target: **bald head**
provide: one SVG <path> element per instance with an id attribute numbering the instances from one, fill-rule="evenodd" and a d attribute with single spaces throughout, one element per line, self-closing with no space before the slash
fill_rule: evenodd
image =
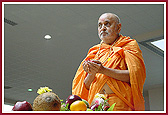
<path id="1" fill-rule="evenodd" d="M 116 14 L 112 13 L 105 13 L 101 15 L 99 19 L 102 17 L 107 17 L 107 16 L 112 20 L 114 20 L 118 23 L 120 23 L 120 19 Z"/>

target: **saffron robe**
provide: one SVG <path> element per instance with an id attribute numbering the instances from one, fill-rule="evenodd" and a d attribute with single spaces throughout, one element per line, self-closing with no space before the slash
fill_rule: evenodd
<path id="1" fill-rule="evenodd" d="M 99 57 L 96 55 L 99 50 L 100 44 L 96 45 L 89 49 L 88 53 L 86 57 L 81 63 L 79 67 L 73 80 L 72 87 L 72 94 L 77 95 L 86 100 L 91 104 L 92 100 L 93 100 L 96 93 L 99 93 L 104 84 L 107 83 L 108 85 L 115 94 L 118 99 L 117 100 L 116 105 L 123 107 L 122 103 L 118 101 L 120 100 L 126 104 L 131 108 L 131 110 L 141 111 L 145 110 L 143 94 L 143 87 L 146 77 L 146 73 L 145 66 L 141 51 L 136 40 L 130 38 L 122 35 L 121 34 L 119 38 L 115 43 L 112 48 L 112 51 L 110 55 L 111 60 L 107 61 L 103 64 L 103 66 L 114 69 L 125 70 L 129 70 L 130 82 L 130 83 L 125 82 L 117 80 L 111 77 L 98 73 L 95 76 L 95 78 L 91 84 L 89 90 L 87 90 L 84 83 L 84 79 L 86 78 L 87 74 L 83 69 L 83 65 L 82 67 L 83 62 L 89 58 L 90 59 L 95 59 L 95 60 L 99 59 L 99 61 L 103 62 L 108 57 L 111 45 L 108 45 L 103 43 L 100 50 Z M 114 103 L 110 103 L 111 105 Z M 116 99 L 115 97 L 114 100 Z"/>

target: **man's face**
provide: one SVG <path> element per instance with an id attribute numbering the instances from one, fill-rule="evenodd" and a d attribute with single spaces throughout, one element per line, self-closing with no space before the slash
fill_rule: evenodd
<path id="1" fill-rule="evenodd" d="M 100 39 L 103 40 L 104 43 L 108 44 L 112 44 L 118 36 L 121 28 L 121 24 L 120 24 L 115 16 L 116 15 L 108 14 L 104 14 L 99 18 L 98 23 L 98 34 Z"/>

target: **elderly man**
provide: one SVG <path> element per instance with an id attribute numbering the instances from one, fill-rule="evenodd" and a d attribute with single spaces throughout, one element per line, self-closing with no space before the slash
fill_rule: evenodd
<path id="1" fill-rule="evenodd" d="M 90 48 L 86 57 L 82 62 L 77 71 L 74 80 L 73 78 L 72 90 L 72 94 L 77 95 L 86 100 L 91 104 L 93 100 L 96 93 L 100 93 L 105 95 L 109 99 L 108 101 L 111 106 L 115 102 L 116 104 L 114 108 L 114 111 L 135 111 L 133 110 L 140 111 L 145 110 L 144 104 L 143 91 L 143 86 L 145 81 L 146 75 L 145 67 L 141 51 L 136 41 L 137 40 L 132 39 L 129 37 L 124 36 L 120 34 L 121 26 L 120 20 L 118 16 L 112 13 L 105 13 L 100 16 L 98 23 L 98 34 L 100 39 L 102 40 L 101 43 Z"/>

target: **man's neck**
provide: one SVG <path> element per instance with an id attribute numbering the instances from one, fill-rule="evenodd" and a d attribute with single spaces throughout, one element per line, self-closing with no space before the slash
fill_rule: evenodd
<path id="1" fill-rule="evenodd" d="M 120 35 L 118 33 L 118 35 L 114 41 L 111 43 L 107 45 L 112 45 L 119 39 Z"/>

